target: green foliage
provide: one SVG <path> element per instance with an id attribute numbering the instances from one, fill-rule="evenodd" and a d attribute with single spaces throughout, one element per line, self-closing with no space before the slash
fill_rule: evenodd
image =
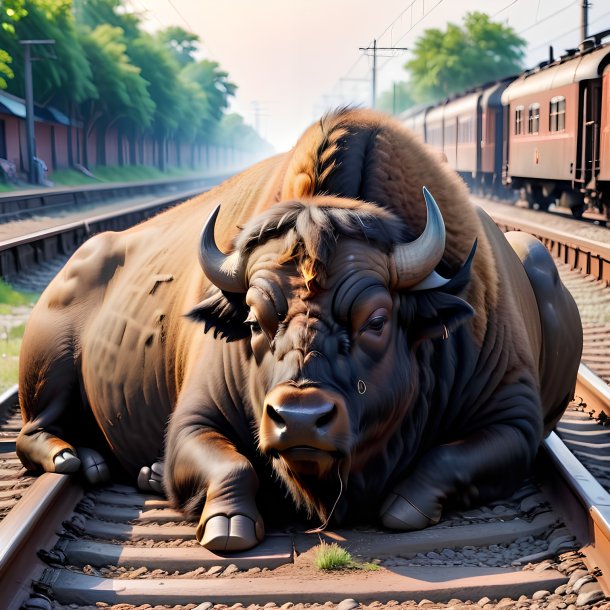
<path id="1" fill-rule="evenodd" d="M 402 81 L 394 83 L 392 88 L 382 93 L 377 100 L 377 108 L 388 113 L 394 114 L 398 114 L 415 104 L 412 92 L 412 87 L 410 83 Z"/>
<path id="2" fill-rule="evenodd" d="M 417 40 L 414 50 L 414 57 L 405 66 L 411 77 L 415 102 L 426 102 L 436 100 L 478 85 L 505 77 L 521 71 L 526 42 L 516 34 L 512 28 L 491 21 L 488 15 L 480 12 L 473 12 L 466 15 L 463 27 L 449 23 L 445 32 L 438 29 L 429 29 Z"/>
<path id="3" fill-rule="evenodd" d="M 13 56 L 15 77 L 8 85 L 8 90 L 18 96 L 24 96 L 23 49 L 18 40 L 45 39 L 56 41 L 53 45 L 32 45 L 32 56 L 41 60 L 32 62 L 35 100 L 40 103 L 52 103 L 65 109 L 70 101 L 80 102 L 95 92 L 90 68 L 80 43 L 73 17 L 71 0 L 28 0 L 27 5 L 27 15 L 21 17 L 14 27 L 14 35 L 7 40 L 7 51 Z"/>
<path id="4" fill-rule="evenodd" d="M 203 60 L 199 62 L 186 65 L 182 72 L 184 78 L 198 84 L 205 93 L 207 98 L 211 116 L 214 122 L 218 122 L 226 108 L 228 108 L 230 97 L 235 95 L 237 86 L 228 80 L 228 72 L 221 70 L 218 62 Z"/>
<path id="5" fill-rule="evenodd" d="M 134 39 L 129 46 L 129 54 L 133 63 L 139 67 L 142 76 L 148 84 L 148 91 L 155 105 L 152 123 L 152 128 L 154 132 L 166 135 L 178 126 L 182 103 L 187 103 L 178 93 L 178 81 L 176 65 L 168 49 L 150 34 L 142 33 L 139 37 Z"/>
<path id="6" fill-rule="evenodd" d="M 187 31 L 178 26 L 171 26 L 157 33 L 157 37 L 161 43 L 167 47 L 171 52 L 177 64 L 183 67 L 187 64 L 195 62 L 194 54 L 198 49 L 200 40 L 197 35 Z"/>
<path id="7" fill-rule="evenodd" d="M 24 6 L 24 0 L 2 0 L 0 3 L 0 28 L 1 40 L 8 40 L 14 38 L 15 30 L 15 23 L 27 15 L 27 11 Z M 14 72 L 9 65 L 14 59 L 6 49 L 0 47 L 0 89 L 6 89 L 8 84 L 6 78 L 10 79 L 14 78 Z"/>
<path id="8" fill-rule="evenodd" d="M 132 40 L 136 38 L 140 35 L 140 24 L 141 18 L 139 14 L 130 10 L 126 10 L 122 0 L 70 0 L 74 5 L 77 22 L 86 26 L 93 30 L 98 26 L 105 24 L 122 30 L 127 40 Z"/>
<path id="9" fill-rule="evenodd" d="M 365 563 L 355 562 L 349 552 L 336 543 L 329 543 L 322 541 L 314 550 L 314 564 L 318 569 L 325 570 L 354 569 L 360 569 L 369 571 L 380 570 L 379 566 L 373 563 Z"/>
<path id="10" fill-rule="evenodd" d="M 149 94 L 147 81 L 142 77 L 140 68 L 132 64 L 126 52 L 127 48 L 121 28 L 102 23 L 93 30 L 85 27 L 81 29 L 81 41 L 95 77 L 97 92 L 81 105 L 81 110 L 89 128 L 100 118 L 107 122 L 121 118 L 129 118 L 138 128 L 145 128 L 151 123 L 155 105 Z"/>

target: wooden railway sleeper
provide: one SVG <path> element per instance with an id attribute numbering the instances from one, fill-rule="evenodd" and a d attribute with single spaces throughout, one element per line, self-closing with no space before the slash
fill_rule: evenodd
<path id="1" fill-rule="evenodd" d="M 85 531 L 87 518 L 81 513 L 76 513 L 68 520 L 63 521 L 62 524 L 67 533 L 74 535 L 76 537 L 80 537 L 84 535 Z"/>

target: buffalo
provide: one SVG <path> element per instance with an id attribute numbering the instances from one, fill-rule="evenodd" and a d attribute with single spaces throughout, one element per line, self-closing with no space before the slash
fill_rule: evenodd
<path id="1" fill-rule="evenodd" d="M 237 551 L 253 547 L 264 538 L 264 524 L 294 513 L 321 525 L 379 520 L 384 527 L 407 532 L 438 522 L 445 507 L 474 505 L 509 495 L 527 475 L 543 437 L 557 421 L 573 395 L 582 346 L 582 331 L 578 311 L 544 246 L 521 232 L 503 235 L 485 213 L 471 204 L 466 186 L 439 157 L 395 119 L 364 109 L 344 109 L 328 114 L 306 131 L 292 150 L 259 163 L 212 190 L 123 232 L 98 234 L 82 245 L 43 293 L 26 328 L 20 360 L 19 397 L 24 424 L 16 447 L 26 468 L 65 473 L 82 471 L 91 482 L 103 481 L 117 467 L 146 489 L 164 490 L 177 507 L 198 518 L 197 539 L 210 550 Z"/>

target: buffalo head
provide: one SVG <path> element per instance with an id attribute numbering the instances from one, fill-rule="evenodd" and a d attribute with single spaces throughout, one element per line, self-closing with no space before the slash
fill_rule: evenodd
<path id="1" fill-rule="evenodd" d="M 473 313 L 471 306 L 455 295 L 467 285 L 470 259 L 451 281 L 435 272 L 444 254 L 445 228 L 441 213 L 429 192 L 424 189 L 427 212 L 427 226 L 416 240 L 404 244 L 404 225 L 394 214 L 373 204 L 331 197 L 317 197 L 305 202 L 295 201 L 276 205 L 242 229 L 232 253 L 226 256 L 217 248 L 213 234 L 218 208 L 211 215 L 202 233 L 200 260 L 207 277 L 214 285 L 204 301 L 190 313 L 226 340 L 249 339 L 252 358 L 249 393 L 258 426 L 259 451 L 270 459 L 297 502 L 325 517 L 338 479 L 344 483 L 350 473 L 362 471 L 381 453 L 408 416 L 419 390 L 417 347 L 424 341 L 445 337 Z"/>

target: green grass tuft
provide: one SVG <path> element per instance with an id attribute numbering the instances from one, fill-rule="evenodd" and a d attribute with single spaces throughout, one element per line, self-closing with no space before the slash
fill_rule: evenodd
<path id="1" fill-rule="evenodd" d="M 314 563 L 317 568 L 323 570 L 334 570 L 351 567 L 353 561 L 350 553 L 346 550 L 335 543 L 328 544 L 323 540 L 318 547 L 316 547 L 314 554 Z"/>
<path id="2" fill-rule="evenodd" d="M 373 563 L 363 563 L 354 561 L 350 553 L 336 543 L 329 543 L 322 541 L 314 550 L 314 564 L 318 569 L 323 570 L 357 569 L 370 571 L 379 570 L 379 566 Z"/>

